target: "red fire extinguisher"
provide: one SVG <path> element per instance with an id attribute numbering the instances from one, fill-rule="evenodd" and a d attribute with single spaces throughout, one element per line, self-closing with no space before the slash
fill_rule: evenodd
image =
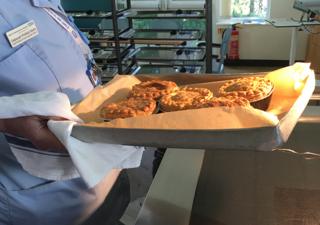
<path id="1" fill-rule="evenodd" d="M 233 26 L 230 40 L 229 44 L 228 59 L 231 60 L 235 60 L 239 59 L 239 32 L 236 27 L 237 26 Z"/>

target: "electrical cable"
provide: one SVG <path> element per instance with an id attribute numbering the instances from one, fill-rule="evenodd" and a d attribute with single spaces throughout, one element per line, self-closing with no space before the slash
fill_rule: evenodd
<path id="1" fill-rule="evenodd" d="M 320 34 L 320 30 L 319 32 L 314 32 L 309 29 L 308 25 L 307 25 L 303 22 L 301 23 L 305 31 L 307 31 L 307 32 L 312 34 L 315 35 L 319 35 Z"/>
<path id="2" fill-rule="evenodd" d="M 303 21 L 303 17 L 304 15 L 299 19 L 301 20 L 297 20 L 293 18 L 291 18 L 292 21 L 300 23 L 304 30 L 309 33 L 311 34 L 318 35 L 320 34 L 320 30 L 319 32 L 314 32 L 311 30 L 309 28 L 310 25 L 304 23 L 306 22 Z"/>

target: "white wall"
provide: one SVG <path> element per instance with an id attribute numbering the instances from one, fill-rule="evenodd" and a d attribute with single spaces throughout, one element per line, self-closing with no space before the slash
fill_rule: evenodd
<path id="1" fill-rule="evenodd" d="M 276 28 L 269 25 L 241 25 L 240 34 L 240 58 L 243 59 L 286 60 L 290 59 L 289 58 L 291 37 L 291 28 Z M 301 15 L 301 12 L 297 10 L 292 8 L 294 0 L 271 0 L 271 10 L 270 14 L 271 18 L 292 18 L 299 19 Z M 296 60 L 304 60 L 306 51 L 308 32 L 302 31 L 298 32 Z"/>

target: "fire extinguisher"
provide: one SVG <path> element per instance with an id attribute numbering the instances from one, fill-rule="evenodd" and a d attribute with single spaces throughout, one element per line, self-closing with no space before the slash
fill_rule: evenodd
<path id="1" fill-rule="evenodd" d="M 238 31 L 236 26 L 234 24 L 232 27 L 232 31 L 230 40 L 229 44 L 228 59 L 231 60 L 235 60 L 239 59 L 239 31 Z"/>

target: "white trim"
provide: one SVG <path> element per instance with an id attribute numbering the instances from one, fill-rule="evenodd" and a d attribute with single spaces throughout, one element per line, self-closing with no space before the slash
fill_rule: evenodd
<path id="1" fill-rule="evenodd" d="M 159 9 L 163 10 L 167 10 L 168 8 L 168 0 L 160 0 L 160 4 L 161 8 Z"/>
<path id="2" fill-rule="evenodd" d="M 272 1 L 270 0 L 268 0 L 268 11 L 265 19 L 267 19 L 271 18 L 271 13 Z"/>
<path id="3" fill-rule="evenodd" d="M 168 2 L 168 9 L 204 9 L 205 1 L 206 0 L 167 0 Z"/>
<path id="4" fill-rule="evenodd" d="M 148 1 L 140 0 L 132 0 L 131 3 L 132 8 L 137 9 L 160 9 L 160 1 L 162 0 L 146 0 Z"/>

